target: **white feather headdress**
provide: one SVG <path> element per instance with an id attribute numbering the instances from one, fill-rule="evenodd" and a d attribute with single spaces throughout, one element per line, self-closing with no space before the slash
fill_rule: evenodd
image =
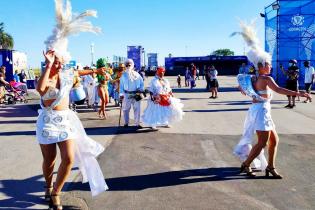
<path id="1" fill-rule="evenodd" d="M 85 20 L 86 17 L 97 17 L 97 12 L 94 10 L 88 10 L 78 15 L 73 15 L 70 0 L 66 0 L 66 2 L 64 5 L 64 0 L 55 0 L 56 22 L 57 22 L 52 35 L 48 37 L 45 43 L 47 50 L 54 50 L 57 57 L 62 58 L 66 64 L 71 58 L 70 54 L 68 51 L 68 36 L 80 33 L 81 32 L 91 32 L 96 34 L 101 32 L 101 28 L 93 26 L 91 22 Z"/>
<path id="2" fill-rule="evenodd" d="M 238 34 L 242 35 L 242 36 L 244 40 L 250 48 L 249 52 L 247 54 L 248 60 L 254 64 L 256 69 L 258 69 L 257 63 L 261 63 L 263 64 L 267 62 L 267 63 L 271 64 L 272 60 L 271 55 L 263 50 L 261 46 L 260 45 L 255 29 L 255 21 L 253 21 L 249 24 L 246 23 L 242 21 L 240 21 L 240 27 L 242 31 L 240 32 L 234 32 L 231 36 Z"/>

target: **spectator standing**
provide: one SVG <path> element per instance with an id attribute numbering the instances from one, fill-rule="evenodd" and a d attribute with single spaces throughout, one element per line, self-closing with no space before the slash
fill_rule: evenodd
<path id="1" fill-rule="evenodd" d="M 189 67 L 186 67 L 185 76 L 185 87 L 189 87 L 190 77 Z"/>
<path id="2" fill-rule="evenodd" d="M 242 63 L 241 67 L 239 69 L 239 74 L 247 74 L 248 73 L 248 69 L 245 63 Z"/>
<path id="3" fill-rule="evenodd" d="M 208 98 L 211 98 L 216 99 L 218 96 L 218 88 L 219 86 L 217 78 L 218 72 L 212 64 L 210 71 L 209 70 L 210 83 L 211 97 Z"/>
<path id="4" fill-rule="evenodd" d="M 312 88 L 313 82 L 314 84 L 315 72 L 314 67 L 311 66 L 309 61 L 305 61 L 304 63 L 305 71 L 305 81 L 304 79 L 305 85 L 305 91 L 310 94 Z M 303 102 L 305 103 L 312 102 L 312 99 L 310 98 L 305 98 L 307 99 Z"/>
<path id="5" fill-rule="evenodd" d="M 40 77 L 36 76 L 35 75 L 34 84 L 35 89 L 36 89 L 38 82 L 39 78 Z"/>
<path id="6" fill-rule="evenodd" d="M 197 70 L 196 66 L 192 63 L 191 66 L 191 74 L 193 79 L 196 80 Z"/>
<path id="7" fill-rule="evenodd" d="M 20 82 L 24 83 L 28 82 L 26 81 L 27 77 L 27 76 L 24 70 L 21 70 L 21 73 L 17 75 L 19 75 Z"/>
<path id="8" fill-rule="evenodd" d="M 209 74 L 211 67 L 209 66 L 210 67 L 206 68 L 204 74 L 205 72 L 206 85 L 207 83 L 206 87 L 206 90 L 209 91 L 210 91 L 210 75 Z"/>
<path id="9" fill-rule="evenodd" d="M 13 76 L 15 82 L 20 82 L 20 79 L 18 74 L 18 70 L 15 70 L 15 72 Z"/>
<path id="10" fill-rule="evenodd" d="M 181 75 L 178 75 L 177 80 L 178 88 L 181 88 Z"/>
<path id="11" fill-rule="evenodd" d="M 10 84 L 5 80 L 5 76 L 6 68 L 5 66 L 1 66 L 0 71 L 0 104 L 4 102 L 6 90 L 5 91 L 5 86 L 7 86 Z"/>
<path id="12" fill-rule="evenodd" d="M 297 91 L 299 90 L 298 86 L 299 70 L 299 69 L 297 65 L 297 61 L 293 59 L 289 61 L 289 67 L 287 71 L 286 72 L 281 64 L 280 68 L 283 73 L 283 74 L 287 76 L 286 88 L 293 91 Z M 296 106 L 295 104 L 296 96 L 292 96 L 288 95 L 288 105 L 285 106 L 285 108 L 289 108 L 291 109 L 295 107 Z"/>
<path id="13" fill-rule="evenodd" d="M 198 66 L 196 69 L 196 80 L 198 77 L 198 80 L 200 80 L 199 75 L 200 77 L 200 71 Z"/>

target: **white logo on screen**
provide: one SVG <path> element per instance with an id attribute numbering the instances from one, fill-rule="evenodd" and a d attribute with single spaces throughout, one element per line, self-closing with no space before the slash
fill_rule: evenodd
<path id="1" fill-rule="evenodd" d="M 302 26 L 304 23 L 304 16 L 298 15 L 296 15 L 292 17 L 291 21 L 294 26 Z"/>

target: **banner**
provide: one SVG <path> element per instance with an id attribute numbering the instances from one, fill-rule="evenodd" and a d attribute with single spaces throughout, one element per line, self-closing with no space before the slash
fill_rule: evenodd
<path id="1" fill-rule="evenodd" d="M 136 70 L 140 70 L 141 69 L 142 53 L 143 49 L 142 46 L 128 46 L 127 49 L 127 55 L 128 59 L 132 59 L 134 61 L 135 67 Z"/>

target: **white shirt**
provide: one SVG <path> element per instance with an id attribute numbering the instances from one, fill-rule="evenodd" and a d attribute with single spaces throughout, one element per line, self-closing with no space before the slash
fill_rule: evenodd
<path id="1" fill-rule="evenodd" d="M 94 78 L 90 75 L 86 75 L 85 77 L 84 75 L 84 86 L 87 87 L 91 86 L 95 86 L 96 80 L 96 78 Z"/>
<path id="2" fill-rule="evenodd" d="M 169 81 L 165 78 L 161 79 L 159 77 L 155 76 L 151 81 L 148 88 L 153 94 L 154 95 L 167 94 L 172 91 Z"/>
<path id="3" fill-rule="evenodd" d="M 218 71 L 216 70 L 210 70 L 209 72 L 210 76 L 210 80 L 212 80 L 217 79 Z"/>
<path id="4" fill-rule="evenodd" d="M 314 67 L 310 66 L 311 67 L 306 67 L 305 70 L 305 83 L 312 83 L 313 76 L 315 73 Z"/>
<path id="5" fill-rule="evenodd" d="M 138 90 L 143 91 L 144 89 L 144 83 L 142 78 L 139 73 L 138 73 L 134 71 L 133 74 L 135 74 L 136 78 L 135 80 L 130 80 L 129 75 L 127 72 L 124 72 L 121 77 L 120 80 L 120 95 L 124 95 L 125 91 L 136 91 Z"/>

